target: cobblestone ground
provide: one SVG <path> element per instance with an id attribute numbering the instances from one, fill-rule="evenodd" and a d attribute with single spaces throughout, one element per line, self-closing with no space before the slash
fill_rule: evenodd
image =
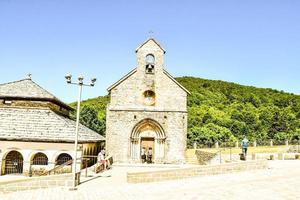
<path id="1" fill-rule="evenodd" d="M 177 200 L 218 199 L 242 199 L 269 200 L 286 199 L 284 200 L 300 199 L 300 161 L 270 161 L 269 165 L 269 169 L 221 175 L 210 176 L 193 178 L 184 180 L 142 184 L 127 184 L 125 181 L 125 173 L 128 169 L 124 167 L 122 168 L 116 168 L 100 177 L 82 184 L 77 191 L 70 191 L 60 188 L 39 190 L 18 192 L 5 195 L 0 199 L 17 199 L 28 200 L 32 199 L 53 200 L 89 200 L 93 199 L 110 200 L 121 200 L 125 199 L 136 200 L 142 199 L 147 200 L 153 199 L 158 200 L 174 199 Z M 111 175 L 111 177 L 104 177 L 107 175 Z"/>

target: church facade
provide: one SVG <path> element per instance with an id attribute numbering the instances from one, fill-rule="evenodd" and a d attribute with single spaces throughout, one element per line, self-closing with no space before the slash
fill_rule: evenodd
<path id="1" fill-rule="evenodd" d="M 106 125 L 106 149 L 108 154 L 113 156 L 114 162 L 125 163 L 139 163 L 142 161 L 141 157 L 142 151 L 152 151 L 152 161 L 155 163 L 185 163 L 184 155 L 186 148 L 187 124 L 187 95 L 190 93 L 172 77 L 164 68 L 164 59 L 165 51 L 157 41 L 151 38 L 140 45 L 136 50 L 137 67 L 130 72 L 110 87 L 108 89 L 110 96 L 110 102 L 107 108 Z"/>

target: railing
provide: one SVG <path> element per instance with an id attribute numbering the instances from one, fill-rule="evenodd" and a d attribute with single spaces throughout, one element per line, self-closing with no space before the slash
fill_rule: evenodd
<path id="1" fill-rule="evenodd" d="M 82 158 L 83 163 L 82 164 L 82 168 L 84 168 L 92 166 L 97 163 L 97 156 L 93 155 L 83 155 Z"/>
<path id="2" fill-rule="evenodd" d="M 57 171 L 64 168 L 65 166 L 69 166 L 70 164 L 71 170 L 72 172 L 72 166 L 73 160 L 74 159 L 70 160 L 60 165 L 56 166 L 52 169 L 42 174 L 43 175 L 51 175 L 51 173 L 56 174 L 56 170 Z"/>
<path id="3" fill-rule="evenodd" d="M 82 162 L 81 169 L 84 169 L 85 171 L 85 175 L 87 178 L 88 168 L 91 167 L 95 167 L 93 168 L 92 168 L 95 173 L 96 171 L 96 173 L 103 170 L 103 166 L 97 164 L 97 156 L 92 156 L 84 155 L 82 158 Z M 69 166 L 70 164 L 70 169 L 72 172 L 72 166 L 73 160 L 70 160 L 60 165 L 56 166 L 52 169 L 46 172 L 41 174 L 41 176 L 45 175 L 49 175 L 53 174 L 62 173 L 61 171 L 65 166 Z M 112 165 L 113 161 L 113 157 L 111 156 L 104 157 L 106 158 L 104 159 L 107 160 L 107 166 L 109 167 Z"/>
<path id="4" fill-rule="evenodd" d="M 217 151 L 216 154 L 217 156 L 219 153 L 219 161 L 221 165 L 222 161 L 222 153 L 223 149 L 221 149 Z"/>
<path id="5" fill-rule="evenodd" d="M 48 157 L 43 153 L 37 153 L 32 160 L 32 163 L 30 164 L 35 165 L 48 165 Z"/>
<path id="6" fill-rule="evenodd" d="M 110 166 L 111 165 L 113 164 L 113 157 L 112 156 L 108 156 L 104 159 L 107 160 L 108 160 Z M 110 167 L 109 165 L 108 167 Z"/>
<path id="7" fill-rule="evenodd" d="M 104 165 L 102 164 L 103 163 L 99 164 L 98 163 L 94 165 L 94 172 L 97 173 L 98 173 L 104 170 Z M 105 160 L 107 161 L 106 165 L 107 163 L 107 168 L 110 168 L 113 163 L 113 157 L 111 156 L 107 156 L 106 158 L 105 156 Z"/>
<path id="8" fill-rule="evenodd" d="M 249 147 L 269 146 L 300 146 L 300 139 L 286 140 L 278 140 L 274 139 L 266 140 L 262 140 L 256 139 L 258 140 L 249 140 Z M 204 141 L 202 142 L 196 141 L 193 143 L 188 143 L 188 148 L 198 149 L 205 148 L 236 148 L 241 146 L 241 140 L 234 142 L 215 141 L 214 143 L 207 143 Z"/>
<path id="9" fill-rule="evenodd" d="M 22 174 L 23 172 L 23 159 L 4 159 L 3 161 L 5 164 L 5 174 Z"/>

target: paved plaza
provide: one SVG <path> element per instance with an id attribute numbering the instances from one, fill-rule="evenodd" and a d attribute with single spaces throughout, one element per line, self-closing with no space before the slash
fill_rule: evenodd
<path id="1" fill-rule="evenodd" d="M 106 172 L 100 177 L 96 177 L 80 185 L 77 191 L 70 191 L 60 188 L 44 189 L 6 194 L 1 196 L 0 199 L 17 199 L 28 200 L 32 199 L 53 200 L 89 200 L 93 199 L 110 200 L 121 200 L 125 199 L 136 200 L 140 199 L 147 200 L 153 199 L 157 200 L 174 199 L 182 200 L 213 199 L 262 199 L 266 200 L 289 199 L 300 199 L 300 161 L 292 160 L 287 161 L 269 161 L 269 169 L 211 176 L 193 178 L 182 180 L 155 183 L 131 184 L 126 183 L 126 171 L 144 170 L 143 168 L 121 167 L 114 167 L 113 170 Z"/>

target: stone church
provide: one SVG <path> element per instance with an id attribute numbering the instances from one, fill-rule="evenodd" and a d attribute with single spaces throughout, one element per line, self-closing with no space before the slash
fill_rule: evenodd
<path id="1" fill-rule="evenodd" d="M 114 162 L 125 163 L 141 163 L 141 153 L 142 149 L 148 151 L 152 149 L 153 155 L 152 159 L 154 163 L 184 163 L 185 159 L 184 155 L 186 148 L 187 124 L 187 96 L 190 92 L 177 82 L 164 68 L 164 59 L 165 51 L 155 39 L 151 38 L 140 45 L 136 50 L 136 55 L 137 67 L 108 88 L 110 96 L 110 102 L 107 108 L 106 128 L 106 149 L 108 154 L 114 156 Z"/>

